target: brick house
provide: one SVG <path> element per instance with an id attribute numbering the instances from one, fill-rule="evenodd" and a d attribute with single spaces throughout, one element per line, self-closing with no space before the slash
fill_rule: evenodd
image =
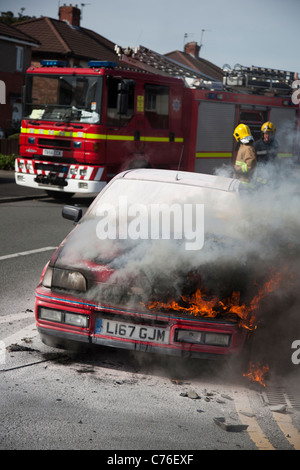
<path id="1" fill-rule="evenodd" d="M 10 25 L 8 25 L 0 21 L 0 128 L 7 134 L 11 133 L 20 126 L 21 121 L 22 101 L 22 88 L 24 84 L 24 72 L 30 66 L 32 49 L 36 49 L 39 44 L 38 40 Z"/>
<path id="2" fill-rule="evenodd" d="M 68 6 L 64 5 L 59 8 L 59 19 L 55 19 L 46 17 L 35 18 L 22 22 L 16 24 L 16 28 L 21 32 L 29 35 L 37 39 L 40 43 L 39 48 L 32 51 L 32 65 L 39 65 L 41 60 L 46 59 L 58 59 L 66 61 L 69 66 L 86 66 L 89 59 L 106 60 L 113 61 L 118 63 L 118 58 L 114 51 L 115 43 L 96 33 L 80 26 L 80 9 L 76 6 Z"/>
<path id="3" fill-rule="evenodd" d="M 42 59 L 61 59 L 67 61 L 69 66 L 79 65 L 86 66 L 89 59 L 108 60 L 113 61 L 120 65 L 118 58 L 114 50 L 115 43 L 96 33 L 80 26 L 80 9 L 76 6 L 69 5 L 69 6 L 64 5 L 59 7 L 59 20 L 45 17 L 33 19 L 19 23 L 15 26 L 22 32 L 28 34 L 39 40 L 41 44 L 39 48 L 33 50 L 32 57 L 32 63 L 35 65 L 39 64 Z M 165 54 L 165 57 L 173 60 L 196 70 L 214 80 L 222 80 L 223 74 L 221 69 L 210 62 L 199 57 L 200 46 L 195 42 L 186 43 L 184 52 L 179 51 L 175 51 Z"/>

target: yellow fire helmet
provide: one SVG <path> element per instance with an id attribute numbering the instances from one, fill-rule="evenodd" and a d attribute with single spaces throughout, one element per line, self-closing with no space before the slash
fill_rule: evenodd
<path id="1" fill-rule="evenodd" d="M 264 133 L 268 132 L 273 134 L 274 135 L 276 130 L 274 125 L 273 123 L 268 121 L 263 124 L 261 128 L 261 132 Z"/>
<path id="2" fill-rule="evenodd" d="M 245 144 L 250 142 L 254 140 L 249 127 L 247 125 L 243 124 L 239 124 L 235 129 L 233 134 L 237 142 L 241 142 Z"/>

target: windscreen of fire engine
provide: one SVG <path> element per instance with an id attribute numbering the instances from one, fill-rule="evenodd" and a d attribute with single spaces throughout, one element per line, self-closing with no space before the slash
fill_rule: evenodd
<path id="1" fill-rule="evenodd" d="M 61 121 L 91 123 L 99 123 L 101 110 L 101 101 L 102 77 L 65 75 L 33 75 L 28 77 L 27 76 L 25 102 L 25 118 L 39 120 Z"/>

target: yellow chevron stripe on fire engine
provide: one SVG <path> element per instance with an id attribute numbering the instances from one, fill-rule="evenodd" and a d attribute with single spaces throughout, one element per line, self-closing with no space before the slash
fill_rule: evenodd
<path id="1" fill-rule="evenodd" d="M 42 129 L 26 128 L 21 128 L 21 133 L 32 135 L 45 135 L 57 137 L 67 137 L 80 138 L 101 139 L 106 139 L 107 136 L 103 134 L 104 135 L 98 134 L 87 134 L 83 132 L 66 131 L 58 130 L 46 130 Z"/>
<path id="2" fill-rule="evenodd" d="M 196 158 L 230 158 L 232 157 L 232 153 L 228 152 L 196 152 Z"/>
<path id="3" fill-rule="evenodd" d="M 68 131 L 54 130 L 50 130 L 27 128 L 21 128 L 21 133 L 25 134 L 44 135 L 67 137 L 87 139 L 95 140 L 126 141 L 134 141 L 135 139 L 134 135 L 125 135 L 103 134 L 99 134 L 79 132 Z M 170 137 L 158 137 L 140 136 L 140 141 L 151 142 L 170 142 Z M 181 138 L 175 138 L 174 141 L 176 143 L 181 143 L 185 140 Z"/>

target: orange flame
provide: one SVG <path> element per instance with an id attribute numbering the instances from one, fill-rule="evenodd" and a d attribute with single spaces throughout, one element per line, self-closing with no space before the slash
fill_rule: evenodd
<path id="1" fill-rule="evenodd" d="M 263 387 L 266 387 L 266 384 L 264 382 L 264 378 L 266 374 L 267 374 L 269 370 L 269 365 L 263 366 L 262 367 L 259 363 L 256 367 L 254 363 L 250 362 L 249 371 L 248 373 L 244 373 L 243 376 L 248 377 L 252 382 L 256 382 L 260 383 Z"/>
<path id="2" fill-rule="evenodd" d="M 280 273 L 274 273 L 270 280 L 266 282 L 255 297 L 251 301 L 249 305 L 244 304 L 240 305 L 240 292 L 233 292 L 231 296 L 226 299 L 220 300 L 216 296 L 208 298 L 200 288 L 191 296 L 181 296 L 181 300 L 180 303 L 173 300 L 166 302 L 153 301 L 148 303 L 148 309 L 160 309 L 168 311 L 173 310 L 197 316 L 202 316 L 210 318 L 216 318 L 217 316 L 230 315 L 236 316 L 239 321 L 239 326 L 252 330 L 256 328 L 256 317 L 255 313 L 259 307 L 260 302 L 265 295 L 273 291 L 279 283 L 281 279 Z"/>

